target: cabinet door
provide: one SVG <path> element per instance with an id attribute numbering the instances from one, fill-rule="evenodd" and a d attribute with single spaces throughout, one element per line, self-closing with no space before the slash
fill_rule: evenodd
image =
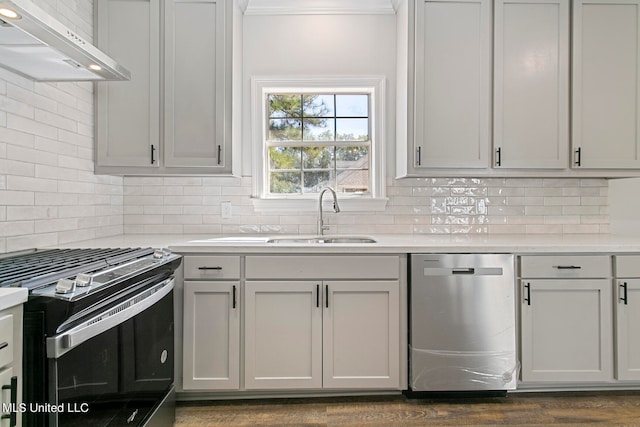
<path id="1" fill-rule="evenodd" d="M 240 333 L 239 282 L 200 282 L 184 281 L 184 332 L 183 355 L 183 389 L 188 390 L 230 390 L 239 388 L 239 373 L 240 353 L 239 349 Z"/>
<path id="2" fill-rule="evenodd" d="M 383 388 L 390 389 L 399 388 L 399 283 L 395 281 L 365 282 L 354 281 L 330 281 L 323 284 L 325 292 L 323 323 L 323 388 Z"/>
<path id="3" fill-rule="evenodd" d="M 10 427 L 10 419 L 3 416 L 7 415 L 8 418 L 10 411 L 8 406 L 12 403 L 11 400 L 11 379 L 13 375 L 13 368 L 9 367 L 0 371 L 0 414 L 2 414 L 2 418 L 0 420 L 0 427 Z M 10 408 L 16 411 L 19 408 Z M 18 412 L 17 417 L 20 418 L 20 414 Z M 15 402 L 13 403 L 19 404 L 19 402 Z M 20 425 L 19 421 L 17 425 Z"/>
<path id="4" fill-rule="evenodd" d="M 569 136 L 569 0 L 495 0 L 494 39 L 494 166 L 509 168 L 564 168 L 568 166 Z"/>
<path id="5" fill-rule="evenodd" d="M 100 166 L 134 166 L 138 168 L 153 168 L 158 167 L 160 115 L 159 91 L 160 59 L 159 42 L 160 4 L 159 0 L 106 0 L 97 2 L 97 44 L 131 71 L 131 80 L 122 82 L 97 82 L 96 121 L 96 160 L 98 171 Z"/>
<path id="6" fill-rule="evenodd" d="M 615 377 L 619 380 L 640 380 L 640 279 L 618 279 L 617 284 L 616 327 L 617 372 Z"/>
<path id="7" fill-rule="evenodd" d="M 590 280 L 584 279 L 573 280 L 522 280 L 521 341 L 522 382 L 579 382 L 608 381 L 612 380 L 612 314 L 610 281 L 605 279 Z"/>
<path id="8" fill-rule="evenodd" d="M 223 167 L 223 142 L 225 138 L 225 71 L 224 67 L 225 41 L 225 2 L 220 0 L 170 0 L 165 2 L 165 131 L 164 135 L 165 151 L 164 158 L 166 167 Z"/>
<path id="9" fill-rule="evenodd" d="M 640 0 L 574 0 L 573 5 L 573 122 L 572 137 L 574 153 L 574 165 L 589 168 L 640 168 L 640 137 L 638 130 L 640 115 Z"/>
<path id="10" fill-rule="evenodd" d="M 488 164 L 490 134 L 491 22 L 491 0 L 420 0 L 416 4 L 415 45 L 415 125 L 414 166 L 429 168 L 487 168 Z"/>
<path id="11" fill-rule="evenodd" d="M 245 290 L 245 389 L 301 389 L 322 387 L 322 303 L 320 282 L 294 281 L 289 282 L 261 281 L 246 281 Z"/>

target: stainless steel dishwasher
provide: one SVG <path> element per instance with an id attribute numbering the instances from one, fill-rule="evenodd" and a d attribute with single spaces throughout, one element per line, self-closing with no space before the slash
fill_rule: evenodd
<path id="1" fill-rule="evenodd" d="M 516 357 L 515 295 L 514 255 L 506 254 L 413 254 L 410 260 L 410 372 L 409 384 L 412 391 L 504 391 L 516 389 L 518 365 Z"/>

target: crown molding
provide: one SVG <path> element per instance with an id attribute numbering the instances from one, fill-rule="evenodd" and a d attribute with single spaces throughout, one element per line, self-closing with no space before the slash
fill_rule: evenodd
<path id="1" fill-rule="evenodd" d="M 340 14 L 395 14 L 400 0 L 238 0 L 238 4 L 245 15 L 290 15 L 313 14 L 321 15 Z"/>

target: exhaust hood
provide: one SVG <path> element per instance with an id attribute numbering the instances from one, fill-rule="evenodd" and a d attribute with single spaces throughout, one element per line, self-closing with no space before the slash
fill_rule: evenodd
<path id="1" fill-rule="evenodd" d="M 36 81 L 85 81 L 130 80 L 130 72 L 97 48 L 84 40 L 60 22 L 52 17 L 29 0 L 0 0 L 0 66 Z"/>

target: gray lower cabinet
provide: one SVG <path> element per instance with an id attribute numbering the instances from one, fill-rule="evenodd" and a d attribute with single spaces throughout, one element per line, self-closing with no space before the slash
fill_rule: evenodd
<path id="1" fill-rule="evenodd" d="M 23 354 L 22 350 L 23 328 L 23 306 L 21 304 L 6 308 L 0 311 L 0 356 L 0 413 L 1 417 L 0 422 L 0 426 L 22 426 L 22 417 L 19 410 L 18 411 L 15 424 L 10 423 L 10 415 L 11 409 L 10 405 L 14 404 L 17 409 L 22 405 L 22 372 Z M 12 399 L 12 394 L 15 389 L 17 401 Z"/>
<path id="2" fill-rule="evenodd" d="M 188 391 L 205 391 L 238 390 L 240 386 L 240 342 L 241 338 L 240 261 L 240 256 L 219 256 L 204 255 L 184 257 L 183 345 L 183 390 Z"/>
<path id="3" fill-rule="evenodd" d="M 616 275 L 615 308 L 616 352 L 616 379 L 622 381 L 640 381 L 640 255 L 619 255 L 615 257 Z"/>
<path id="4" fill-rule="evenodd" d="M 188 254 L 184 256 L 183 355 L 183 391 L 188 392 L 202 392 L 270 390 L 314 390 L 375 389 L 398 390 L 402 388 L 401 371 L 407 366 L 401 362 L 402 322 L 400 313 L 406 313 L 401 302 L 402 280 L 400 257 L 396 255 L 352 255 L 346 256 L 316 255 L 222 255 Z"/>
<path id="5" fill-rule="evenodd" d="M 98 82 L 96 94 L 96 171 L 100 173 L 128 174 L 231 173 L 231 8 L 222 0 L 105 0 L 97 3 L 97 45 L 113 53 L 115 58 L 131 70 L 131 80 L 126 82 Z"/>
<path id="6" fill-rule="evenodd" d="M 521 382 L 566 383 L 607 382 L 613 380 L 613 340 L 611 274 L 611 256 L 522 256 L 521 261 L 521 306 Z"/>
<path id="7" fill-rule="evenodd" d="M 247 281 L 245 287 L 245 388 L 250 389 L 397 389 L 399 384 L 399 282 L 395 280 L 355 280 L 341 281 L 329 280 L 325 281 Z"/>
<path id="8" fill-rule="evenodd" d="M 184 281 L 183 385 L 183 390 L 238 390 L 240 385 L 240 311 L 238 295 L 240 282 Z"/>

